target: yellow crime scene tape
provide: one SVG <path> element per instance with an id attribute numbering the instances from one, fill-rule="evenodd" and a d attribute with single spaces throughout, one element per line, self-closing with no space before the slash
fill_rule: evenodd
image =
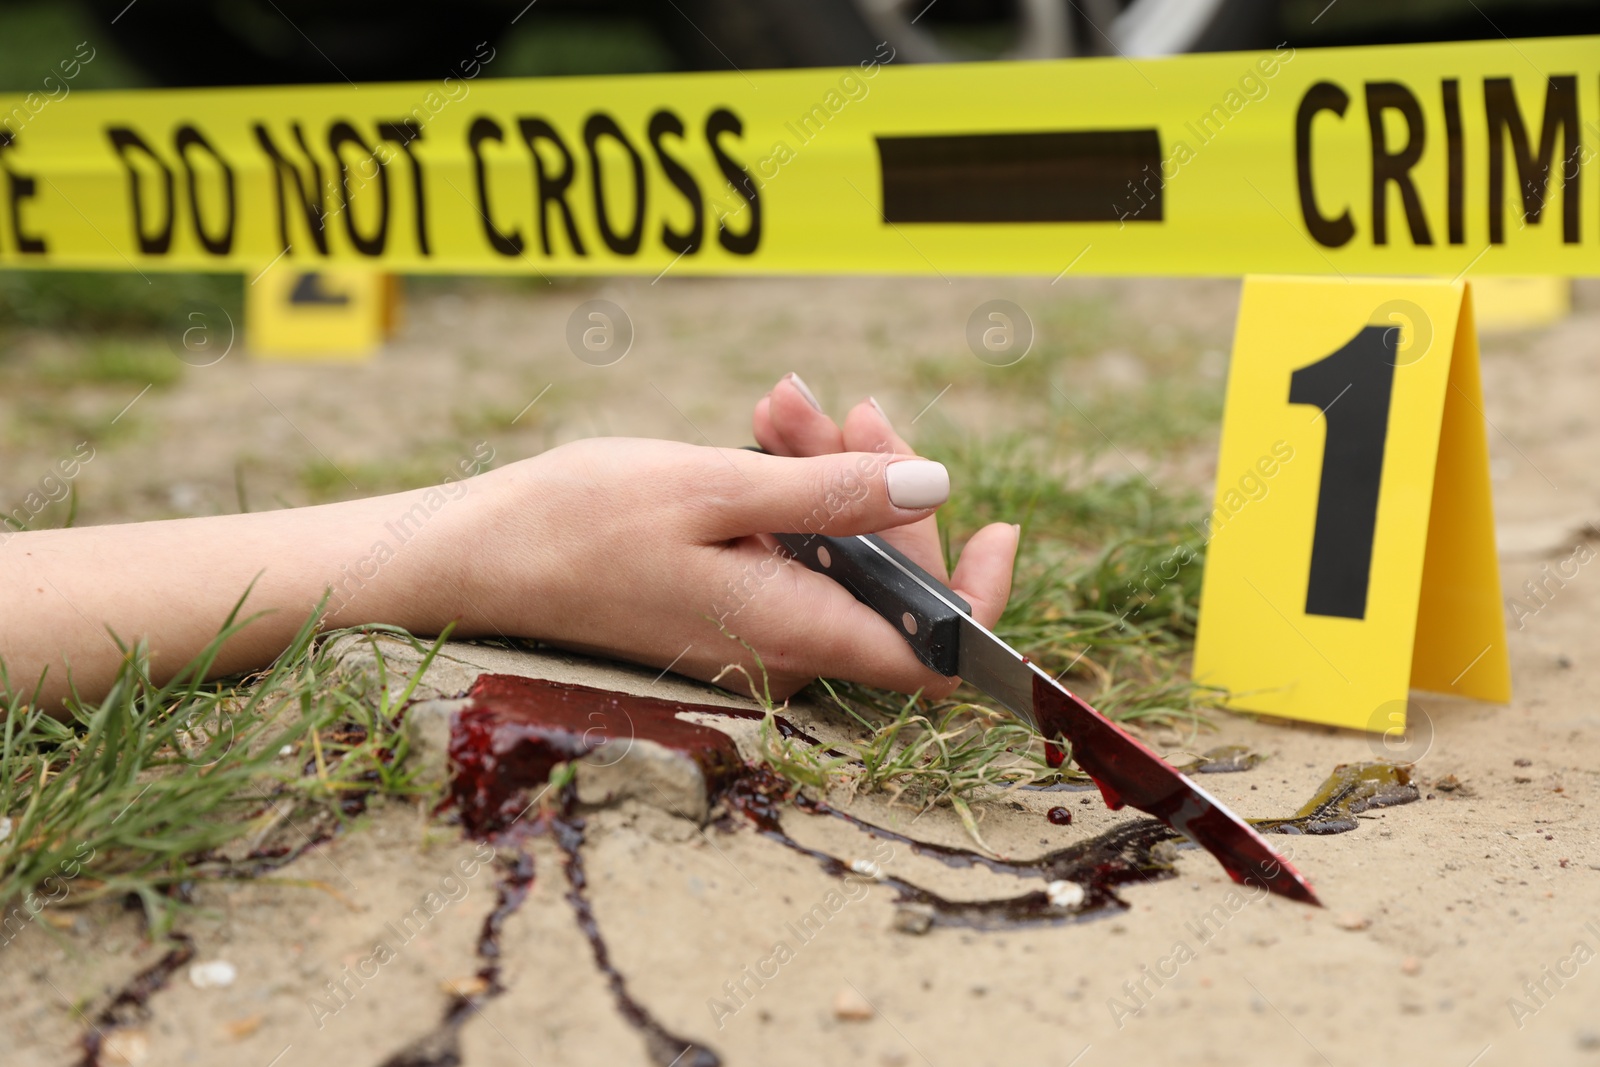
<path id="1" fill-rule="evenodd" d="M 783 71 L 174 91 L 78 92 L 57 101 L 40 93 L 0 98 L 0 266 L 260 272 L 280 260 L 299 270 L 356 266 L 390 272 L 618 274 L 841 273 L 962 274 L 1426 274 L 1600 274 L 1600 37 L 1216 54 L 1157 59 L 920 66 L 903 65 L 887 45 L 854 68 Z"/>

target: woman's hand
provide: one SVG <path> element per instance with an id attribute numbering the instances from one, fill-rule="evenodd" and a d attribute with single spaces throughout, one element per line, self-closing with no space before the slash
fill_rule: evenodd
<path id="1" fill-rule="evenodd" d="M 812 393 L 799 377 L 790 373 L 756 406 L 753 424 L 756 440 L 771 454 L 787 456 L 821 456 L 845 450 L 914 456 L 914 450 L 896 433 L 878 402 L 870 397 L 852 408 L 841 427 L 825 414 Z M 959 591 L 971 604 L 973 616 L 986 627 L 994 627 L 1008 600 L 1019 527 L 1003 523 L 992 524 L 978 531 L 964 548 L 952 578 L 947 573 L 935 516 L 882 532 L 883 538 L 929 572 Z"/>
<path id="2" fill-rule="evenodd" d="M 475 479 L 461 572 L 458 633 L 519 635 L 656 666 L 742 690 L 745 678 L 724 668 L 742 665 L 759 690 L 762 676 L 742 640 L 760 657 L 773 698 L 782 699 L 821 674 L 909 692 L 947 693 L 956 683 L 925 668 L 896 630 L 837 583 L 789 560 L 764 534 L 815 531 L 837 536 L 880 531 L 929 572 L 945 577 L 933 513 L 949 492 L 943 466 L 915 457 L 870 402 L 853 410 L 842 431 L 812 406 L 788 377 L 756 409 L 756 438 L 774 455 L 645 440 L 595 439 L 570 444 Z M 1017 529 L 997 523 L 972 538 L 952 582 L 985 626 L 996 622 L 1009 592 Z M 794 419 L 796 402 L 808 413 Z"/>

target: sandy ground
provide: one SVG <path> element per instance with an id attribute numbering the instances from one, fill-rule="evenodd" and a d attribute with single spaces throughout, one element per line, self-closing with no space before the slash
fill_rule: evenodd
<path id="1" fill-rule="evenodd" d="M 1274 1065 L 1600 1063 L 1600 830 L 1600 717 L 1586 700 L 1599 670 L 1584 650 L 1600 639 L 1600 588 L 1586 567 L 1510 636 L 1516 700 L 1505 707 L 1418 696 L 1433 736 L 1410 756 L 1427 800 L 1368 814 L 1351 834 L 1286 840 L 1329 906 L 1321 911 L 1272 899 L 1243 903 L 1207 856 L 1183 853 L 1177 878 L 1125 890 L 1129 911 L 1087 923 L 992 932 L 937 929 L 919 937 L 894 930 L 891 891 L 874 888 L 801 945 L 788 929 L 840 884 L 808 860 L 748 830 L 706 829 L 634 801 L 591 815 L 586 853 L 595 912 L 630 990 L 671 1029 L 715 1049 L 728 1064 L 1270 1063 Z M 968 309 L 995 285 L 927 282 L 637 284 L 630 313 L 667 338 L 606 390 L 559 348 L 559 325 L 582 292 L 452 299 L 415 308 L 408 334 L 378 366 L 336 369 L 219 363 L 217 376 L 151 396 L 129 451 L 109 448 L 82 475 L 105 516 L 228 509 L 233 491 L 229 452 L 194 448 L 229 421 L 254 450 L 326 448 L 354 467 L 431 431 L 465 379 L 513 412 L 552 380 L 544 424 L 504 438 L 513 449 L 590 432 L 621 431 L 737 443 L 746 433 L 727 396 L 760 388 L 772 371 L 801 366 L 827 400 L 879 391 L 893 415 L 925 402 L 917 376 L 865 361 L 879 330 L 928 361 L 948 356 Z M 476 848 L 418 810 L 394 803 L 264 882 L 201 886 L 198 912 L 183 921 L 202 961 L 227 959 L 239 974 L 227 988 L 197 989 L 181 969 L 122 1047 L 128 1060 L 158 1064 L 375 1064 L 436 1026 L 448 1000 L 443 983 L 470 979 L 479 924 L 495 903 L 494 867 L 476 864 Z M 1506 595 L 1574 551 L 1582 528 L 1600 518 L 1600 415 L 1600 307 L 1585 289 L 1577 314 L 1549 329 L 1485 338 L 1486 397 Z M 504 928 L 502 993 L 460 1031 L 465 1064 L 648 1063 L 640 1037 L 621 1020 L 568 909 L 558 853 L 538 841 L 532 895 Z M 10 1065 L 71 1063 L 89 1015 L 161 951 L 144 943 L 134 914 L 98 907 L 61 913 L 66 929 L 35 922 L 0 947 L 0 1016 Z M 1205 786 L 1247 816 L 1291 815 L 1338 763 L 1385 756 L 1381 740 L 1325 729 L 1225 715 L 1195 746 L 1241 741 L 1269 758 L 1251 772 L 1207 777 Z M 1225 351 L 1236 287 L 1223 283 L 1087 283 L 1076 294 L 1133 315 L 1183 317 L 1195 346 Z M 1062 795 L 1021 794 L 981 806 L 984 837 L 1001 853 L 1027 857 L 1094 834 L 1130 816 L 1071 798 L 1073 825 L 1052 826 L 1043 815 Z M 900 849 L 886 864 L 894 872 L 958 898 L 1017 892 L 1014 878 L 951 870 Z M 327 992 L 432 891 L 438 914 L 341 1004 Z M 868 797 L 847 802 L 858 815 L 927 840 L 961 844 L 962 829 L 946 809 L 922 815 Z M 795 957 L 730 1016 L 712 1004 L 780 939 L 793 943 Z M 846 857 L 872 854 L 870 843 L 840 823 L 790 814 L 793 836 Z M 637 688 L 651 679 L 628 670 L 550 662 L 602 684 Z M 992 396 L 951 392 L 953 418 L 981 418 Z M 517 358 L 472 360 L 471 338 L 501 337 Z M 300 397 L 309 380 L 338 385 L 275 413 L 258 395 Z M 1046 283 L 1009 283 L 997 296 L 1051 299 Z M 837 1017 L 841 992 L 870 1003 L 868 1019 Z M 193 486 L 182 502 L 159 486 Z"/>

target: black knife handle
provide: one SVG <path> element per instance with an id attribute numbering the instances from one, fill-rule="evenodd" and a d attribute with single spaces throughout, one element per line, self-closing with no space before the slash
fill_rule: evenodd
<path id="1" fill-rule="evenodd" d="M 907 576 L 906 571 L 937 591 L 964 612 L 971 613 L 968 603 L 893 547 L 875 535 L 832 537 L 816 534 L 774 534 L 775 539 L 803 565 L 844 585 L 856 598 L 893 625 L 927 667 L 946 677 L 958 674 L 959 613 Z M 894 560 L 904 572 L 883 558 L 885 554 Z"/>

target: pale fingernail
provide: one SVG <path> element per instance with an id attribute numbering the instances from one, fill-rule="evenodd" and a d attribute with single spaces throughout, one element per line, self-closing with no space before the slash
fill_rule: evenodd
<path id="1" fill-rule="evenodd" d="M 869 395 L 868 400 L 871 405 L 877 412 L 886 424 L 892 426 L 892 424 L 884 409 L 875 397 Z"/>
<path id="2" fill-rule="evenodd" d="M 822 408 L 812 391 L 796 373 L 790 372 L 786 377 L 814 409 L 821 412 Z"/>
<path id="3" fill-rule="evenodd" d="M 938 506 L 948 499 L 950 486 L 948 472 L 943 464 L 931 460 L 911 459 L 892 463 L 887 467 L 886 478 L 888 493 L 891 503 L 898 507 L 909 510 L 919 510 Z"/>

